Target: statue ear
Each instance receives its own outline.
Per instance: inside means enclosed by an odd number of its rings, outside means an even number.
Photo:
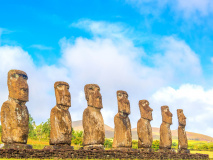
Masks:
[[[88,89],[89,88],[85,88],[85,97],[87,101],[89,100]]]
[[[87,92],[85,95],[86,100],[88,101],[89,98]]]

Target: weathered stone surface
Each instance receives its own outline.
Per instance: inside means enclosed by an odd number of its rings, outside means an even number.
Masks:
[[[59,149],[68,150],[74,150],[74,147],[67,144],[64,144],[60,145],[53,145],[45,146],[44,149],[55,150]]]
[[[84,131],[83,136],[83,145],[85,149],[91,149],[92,147],[96,148],[98,147],[103,148],[105,137],[104,121],[100,110],[103,108],[102,103],[102,97],[100,93],[100,87],[96,84],[88,84],[84,86],[85,95],[85,99],[86,97],[88,107],[84,110],[83,115],[83,127]]]
[[[59,81],[54,84],[56,99],[56,106],[51,110],[50,117],[51,130],[50,131],[50,142],[49,140],[50,145],[58,145],[52,148],[63,148],[62,145],[68,146],[72,145],[71,144],[71,140],[72,132],[71,127],[72,129],[72,123],[70,114],[68,109],[71,105],[71,96],[69,90],[69,84],[65,82]],[[61,147],[56,147],[59,146]],[[47,148],[49,147],[44,147]]]
[[[13,143],[11,144],[3,144],[5,145],[1,148],[8,149],[32,149],[32,145],[23,144],[19,143]]]
[[[83,147],[80,148],[81,151],[82,149],[85,150],[102,150],[103,151],[104,150],[104,146],[101,144],[95,144],[91,145],[87,145]]]
[[[9,99],[5,102],[3,104],[1,108],[1,119],[2,131],[2,135],[1,139],[3,143],[8,144],[14,144],[12,143],[21,144],[27,144],[29,126],[28,128],[29,119],[29,115],[28,110],[25,104],[28,100],[28,90],[29,92],[27,81],[28,78],[26,73],[22,71],[18,70],[10,70],[8,73],[8,78],[7,82],[9,91]]]
[[[41,150],[37,149],[0,149],[0,158],[4,158],[27,159],[27,158],[32,159],[36,158],[37,159],[145,159],[143,160],[152,159],[171,159],[175,160],[186,159],[209,159],[209,155],[207,154],[188,154],[190,153],[178,154],[169,152],[165,153],[159,152],[149,152],[151,153],[144,152],[140,150],[87,150],[82,149],[78,150],[58,149],[57,150],[45,149]]]
[[[130,105],[127,92],[118,90],[120,91],[117,91],[118,109],[118,113],[115,115],[114,120],[115,127],[114,130],[114,136],[112,148],[131,148],[132,146],[132,140],[131,125],[130,120],[128,116],[130,113]]]
[[[158,151],[162,152],[165,151],[167,152],[171,150],[172,142],[172,136],[170,128],[170,126],[172,123],[172,116],[173,116],[171,112],[169,111],[169,107],[167,106],[163,106],[161,107],[162,121],[163,121],[160,127],[160,143],[159,147],[161,149]]]
[[[140,148],[144,150],[145,151],[154,151],[151,148],[153,140],[152,134],[152,130],[150,122],[152,119],[152,113],[153,109],[151,107],[150,109],[149,102],[146,100],[141,100],[139,101],[139,105],[141,116],[141,117],[138,121],[137,125],[138,143],[138,148]]]
[[[178,148],[180,153],[189,153],[189,150],[187,150],[188,146],[187,136],[186,133],[185,129],[186,123],[186,118],[184,114],[182,109],[177,109],[177,114],[179,123],[178,132]]]

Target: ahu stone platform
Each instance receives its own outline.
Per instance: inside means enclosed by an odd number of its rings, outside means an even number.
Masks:
[[[42,150],[36,149],[0,149],[0,158],[25,158],[23,159],[32,158],[48,159],[51,158],[60,158],[64,159],[65,158],[86,159],[209,159],[209,155],[205,154],[197,154],[181,153],[151,152],[143,152],[139,150],[129,150],[124,151],[120,150],[86,150],[82,149],[78,150],[63,150],[59,149],[55,150],[43,149]]]

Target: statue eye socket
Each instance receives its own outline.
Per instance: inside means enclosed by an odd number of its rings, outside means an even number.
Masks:
[[[89,90],[93,90],[92,86],[91,88],[90,86]]]
[[[61,89],[62,85],[58,85],[57,88]]]
[[[68,89],[69,89],[68,85],[67,88]]]
[[[27,80],[29,78],[25,75],[22,75],[25,80]]]

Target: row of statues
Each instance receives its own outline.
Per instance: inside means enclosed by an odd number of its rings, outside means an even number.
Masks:
[[[29,129],[28,125],[29,119],[29,115],[28,110],[25,104],[28,100],[28,96],[29,90],[27,82],[28,77],[25,72],[18,70],[10,70],[8,73],[8,78],[7,82],[9,91],[9,97],[7,101],[2,104],[1,111],[2,137],[2,141],[4,144],[3,148],[32,148],[32,145],[27,145],[28,133]],[[48,149],[74,149],[71,145],[72,125],[71,116],[68,109],[71,107],[71,96],[69,90],[69,84],[65,82],[59,81],[54,84],[56,100],[56,106],[52,108],[50,115],[50,121],[51,127],[49,145],[44,148]],[[85,96],[87,103],[87,107],[83,113],[83,149],[91,149],[96,148],[103,149],[105,137],[104,121],[100,110],[103,108],[102,101],[102,97],[100,93],[100,87],[96,84],[88,84],[84,86]],[[128,116],[130,113],[130,105],[127,92],[119,90],[117,91],[118,111],[114,118],[114,122],[115,126],[114,130],[113,149],[124,149],[131,150],[132,144],[131,122]],[[152,119],[152,113],[153,109],[149,107],[149,102],[146,100],[139,100],[139,106],[141,117],[138,121],[137,125],[138,141],[138,148],[145,151],[150,152],[153,150],[151,148],[153,140],[150,122]],[[169,106],[162,106],[161,109],[162,119],[162,123],[160,127],[160,152],[174,152],[171,148],[172,144],[172,137],[170,127],[172,123],[172,114],[169,110]],[[188,145],[185,129],[186,123],[186,118],[183,113],[183,110],[178,109],[177,112],[179,122],[178,133],[178,145],[180,153],[189,153],[187,149]]]

